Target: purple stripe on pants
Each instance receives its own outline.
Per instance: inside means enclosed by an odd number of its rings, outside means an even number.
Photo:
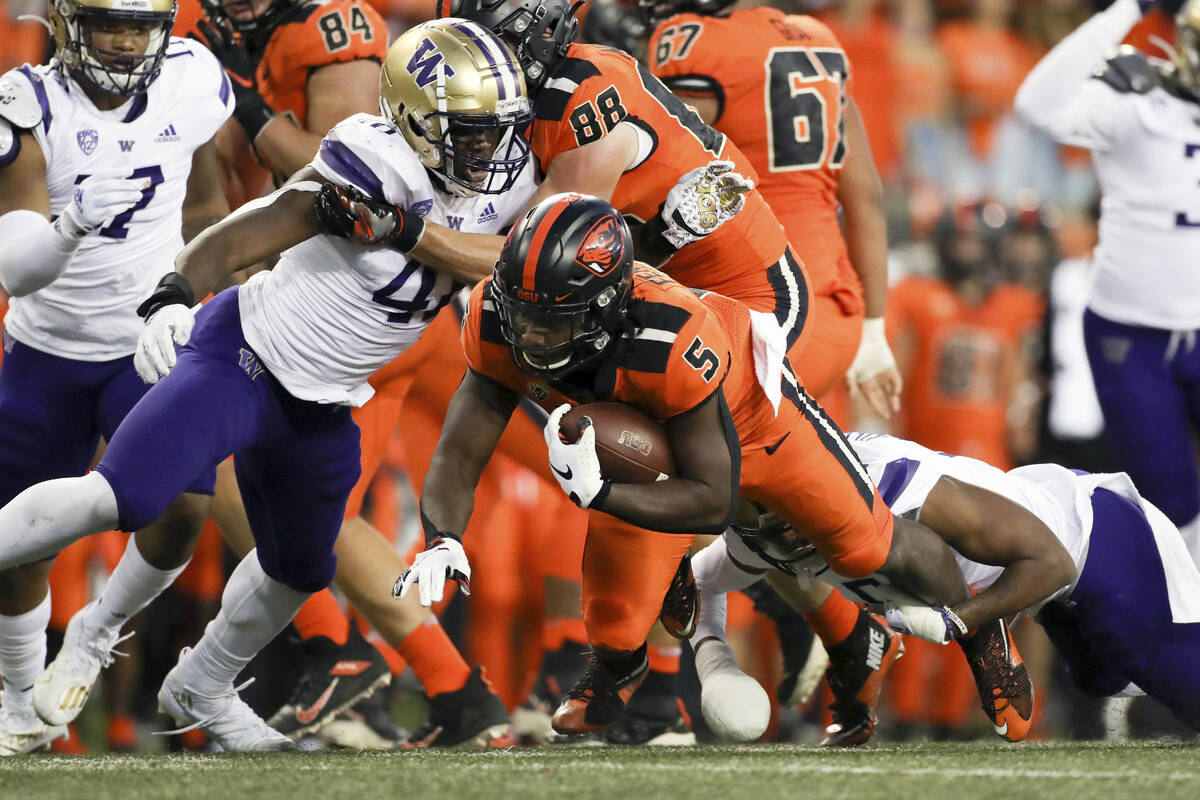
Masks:
[[[332,548],[340,528],[347,498],[359,475],[359,432],[347,407],[301,401],[288,394],[261,364],[241,333],[236,288],[221,293],[200,310],[191,342],[180,352],[178,364],[167,377],[154,386],[118,429],[97,469],[103,473],[116,492],[122,530],[132,530],[155,518],[191,479],[234,453],[239,483],[264,570],[269,576],[300,591],[318,591],[330,583],[337,563]]]

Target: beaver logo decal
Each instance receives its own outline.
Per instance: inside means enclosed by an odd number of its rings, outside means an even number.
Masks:
[[[618,221],[615,216],[609,215],[597,221],[585,235],[575,258],[576,262],[598,276],[603,277],[612,272],[623,260],[623,241],[618,228]]]

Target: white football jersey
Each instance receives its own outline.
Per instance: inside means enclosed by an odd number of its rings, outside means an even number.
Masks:
[[[1058,142],[1091,149],[1102,195],[1100,240],[1094,256],[1096,275],[1089,307],[1102,316],[1121,323],[1176,330],[1200,329],[1200,103],[1174,95],[1155,81],[1135,78],[1120,90],[1092,75],[1105,69],[1105,61],[1141,16],[1136,0],[1119,0],[1061,41],[1027,77],[1016,98],[1016,109],[1026,120]]]
[[[414,343],[434,316],[462,286],[446,275],[391,248],[364,246],[322,233],[284,252],[273,270],[256,275],[238,290],[243,335],[268,369],[293,396],[308,401],[362,405],[374,394],[367,378]],[[360,113],[345,120],[328,133],[311,165],[327,180],[401,207],[434,223],[467,232],[496,234],[514,221],[537,188],[532,158],[511,190],[501,195],[452,196],[435,188],[429,174],[402,136],[382,117]]]
[[[174,258],[182,246],[182,208],[194,151],[209,141],[232,112],[234,100],[228,79],[212,53],[194,41],[175,37],[170,40],[160,73],[145,94],[133,97],[116,110],[98,110],[79,87],[52,65],[18,67],[5,75],[5,79],[35,96],[42,109],[42,119],[31,132],[44,153],[52,216],[56,216],[71,202],[75,184],[97,170],[123,166],[151,182],[139,202],[83,241],[60,278],[42,290],[12,299],[5,320],[6,330],[23,343],[58,356],[85,361],[104,361],[131,355],[144,326],[135,309],[151,293],[160,277],[172,269]]]

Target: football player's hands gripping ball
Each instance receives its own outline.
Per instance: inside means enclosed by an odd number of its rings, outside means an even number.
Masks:
[[[552,411],[544,428],[544,437],[547,445],[550,467],[563,491],[581,508],[586,509],[599,502],[607,495],[609,484],[602,476],[595,446],[595,431],[590,419],[584,416],[580,423],[580,435],[576,443],[565,442],[560,433],[561,418],[570,410],[569,404],[564,404]]]
[[[314,202],[314,213],[323,232],[361,244],[385,244],[406,253],[416,247],[424,231],[424,219],[385,202],[372,199],[354,189],[325,183]]]
[[[75,242],[109,224],[115,216],[127,210],[142,199],[144,189],[150,188],[150,181],[144,178],[132,179],[128,167],[101,171],[88,176],[75,187],[71,202],[67,204],[56,222],[57,229],[64,238]]]
[[[935,644],[944,645],[966,635],[968,631],[967,627],[954,611],[944,606],[937,605],[933,606],[898,604],[887,602],[885,606],[885,617],[889,627],[900,633],[912,635]]]
[[[394,597],[403,598],[414,584],[418,584],[420,605],[427,607],[443,600],[446,580],[457,580],[460,591],[465,595],[471,595],[469,586],[471,571],[465,552],[457,539],[448,535],[431,540],[425,550],[417,555],[413,563],[395,582],[392,592]]]
[[[135,370],[145,383],[153,384],[170,372],[177,362],[176,345],[184,346],[190,339],[194,323],[193,311],[186,305],[177,303],[163,306],[149,316],[137,342],[134,358]]]
[[[745,203],[745,195],[754,189],[754,182],[733,171],[734,165],[731,161],[717,160],[686,173],[670,191],[660,212],[665,224],[663,235],[677,250],[710,234],[741,211]]]

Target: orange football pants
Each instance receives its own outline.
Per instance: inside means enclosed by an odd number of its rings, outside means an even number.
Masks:
[[[854,360],[860,341],[864,316],[862,300],[848,290],[844,290],[847,295],[815,295],[810,306],[806,332],[789,351],[788,358],[806,390],[812,397],[820,398],[831,389],[839,385]]]

